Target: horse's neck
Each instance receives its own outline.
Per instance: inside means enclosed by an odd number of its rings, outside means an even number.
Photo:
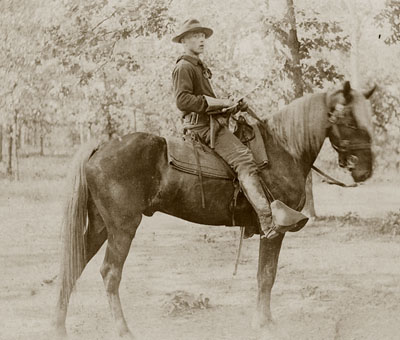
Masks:
[[[309,172],[321,149],[327,135],[328,121],[328,108],[325,101],[325,93],[320,93],[303,97],[296,100],[280,111],[268,122],[271,135],[283,148],[287,152],[294,158],[295,162],[301,166],[306,177]]]

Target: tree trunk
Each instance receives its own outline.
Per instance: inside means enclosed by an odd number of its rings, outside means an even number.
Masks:
[[[40,156],[44,156],[44,135],[45,135],[44,131],[43,122],[40,122],[39,129],[39,138],[40,152]]]
[[[288,38],[288,46],[290,50],[292,58],[290,67],[290,71],[294,85],[294,89],[295,97],[298,98],[303,96],[303,79],[301,65],[300,49],[300,45],[297,34],[297,30],[295,13],[293,0],[287,0],[287,5],[288,9],[287,13],[289,21],[290,27]]]
[[[18,149],[21,149],[22,143],[22,124],[18,124],[17,129],[17,134],[16,145]]]
[[[42,133],[40,136],[40,156],[44,156],[44,137]]]
[[[111,140],[113,136],[113,130],[111,116],[109,112],[107,112],[106,119],[107,119],[106,130],[107,135],[109,140]]]
[[[36,147],[37,145],[37,122],[38,121],[34,120],[33,125],[33,146]],[[36,153],[36,150],[35,151]]]
[[[12,159],[13,141],[13,132],[12,125],[9,125],[7,129],[8,139],[8,154],[7,169],[7,173],[8,175],[12,175],[13,170],[12,167]]]
[[[4,125],[0,124],[0,162],[2,162],[3,158],[3,126]]]
[[[18,141],[18,113],[15,109],[14,116],[13,135],[14,147],[14,151],[15,169],[14,173],[16,181],[17,180],[19,180],[19,161],[18,148],[19,150]]]

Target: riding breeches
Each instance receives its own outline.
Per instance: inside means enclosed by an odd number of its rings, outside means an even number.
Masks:
[[[245,176],[257,175],[258,171],[254,158],[250,150],[224,125],[217,122],[218,126],[217,134],[215,140],[215,152],[219,154],[231,167],[237,174],[240,182]],[[209,126],[204,126],[200,127],[195,127],[190,130],[196,133],[204,141],[209,140],[210,129]]]

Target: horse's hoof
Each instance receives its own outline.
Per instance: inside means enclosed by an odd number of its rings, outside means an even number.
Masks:
[[[59,340],[64,340],[68,338],[67,335],[66,328],[64,327],[56,327],[54,330],[54,339]]]
[[[274,322],[271,317],[262,317],[256,312],[253,317],[251,325],[252,329],[257,330],[263,329],[262,328],[274,323]]]
[[[260,332],[259,340],[290,340],[290,339],[289,335],[285,332],[285,330],[276,323],[275,322],[271,322],[261,327]]]
[[[124,332],[123,334],[120,333],[119,339],[124,340],[136,340],[136,339],[133,334],[129,331],[128,332]]]

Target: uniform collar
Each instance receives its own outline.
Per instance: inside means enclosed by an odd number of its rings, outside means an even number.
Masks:
[[[204,64],[199,58],[187,55],[183,55],[179,57],[177,61],[178,62],[183,59],[193,64],[194,65],[198,65],[203,66]]]

